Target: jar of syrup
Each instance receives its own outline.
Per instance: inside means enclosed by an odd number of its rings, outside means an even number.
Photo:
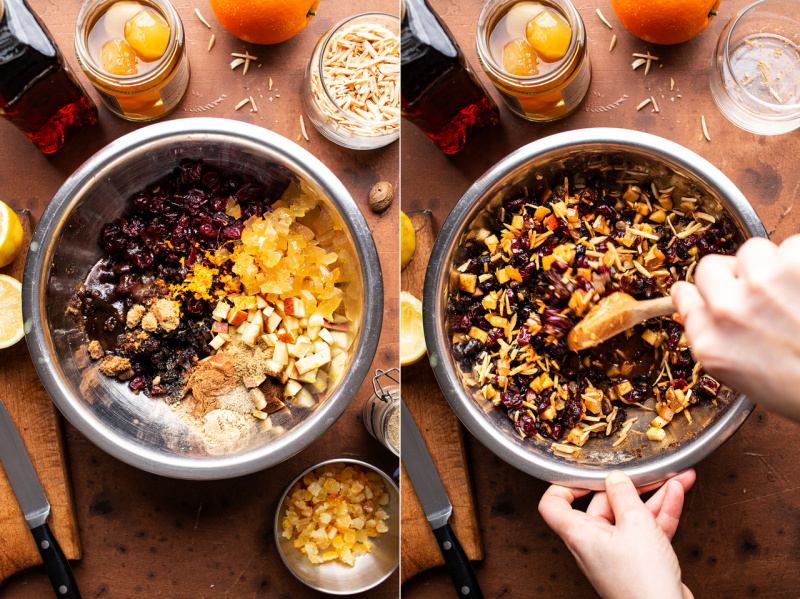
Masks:
[[[85,127],[96,122],[98,116],[96,107],[70,71],[59,49],[48,31],[30,8],[25,0],[0,0],[0,114],[14,124],[43,152],[48,154],[58,151],[68,138]]]
[[[485,127],[499,122],[499,109],[479,81],[447,27],[425,0],[404,0],[401,33],[401,114],[428,135],[445,154],[455,154],[463,148],[468,138]]]

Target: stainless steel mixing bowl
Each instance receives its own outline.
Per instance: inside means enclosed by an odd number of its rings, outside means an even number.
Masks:
[[[287,488],[279,501],[274,520],[274,535],[277,548],[283,562],[293,575],[313,589],[335,595],[351,595],[365,591],[378,585],[391,575],[399,564],[400,550],[400,491],[392,479],[382,471],[365,462],[352,459],[332,459],[320,463],[307,469],[298,475]],[[282,523],[285,511],[284,500],[294,484],[309,472],[331,463],[344,463],[348,465],[358,465],[365,471],[373,471],[381,476],[386,491],[389,495],[389,503],[383,508],[389,516],[387,523],[388,530],[369,540],[373,545],[370,553],[357,557],[353,567],[334,561],[318,564],[311,564],[305,555],[293,546],[292,541],[283,537]]]
[[[691,406],[692,423],[678,417],[665,430],[668,437],[661,443],[651,442],[642,435],[629,435],[626,444],[611,448],[616,437],[590,439],[576,458],[554,453],[548,443],[520,439],[503,410],[494,408],[463,381],[460,370],[451,355],[446,305],[459,246],[480,228],[486,216],[497,209],[508,189],[538,175],[551,179],[559,172],[598,169],[616,181],[622,175],[633,183],[654,181],[660,190],[674,185],[701,190],[707,210],[719,212],[719,204],[727,210],[744,237],[767,236],[764,227],[747,199],[723,173],[692,151],[662,138],[630,130],[597,128],[565,132],[536,141],[514,152],[493,167],[472,185],[452,210],[436,241],[427,271],[423,301],[424,329],[429,358],[439,384],[451,406],[468,430],[493,452],[512,465],[540,479],[573,487],[602,489],[605,476],[614,469],[624,470],[638,485],[659,481],[700,461],[722,445],[748,417],[754,406],[746,397],[723,388],[717,407],[709,402]],[[632,407],[628,416],[640,416],[632,430],[644,433],[654,413]]]
[[[369,228],[351,196],[334,174],[307,151],[283,137],[259,127],[223,119],[199,118],[172,121],[148,126],[116,140],[89,159],[64,184],[47,207],[34,234],[27,260],[23,283],[23,312],[29,349],[44,386],[64,416],[89,439],[114,456],[134,466],[157,474],[186,479],[215,479],[232,477],[267,468],[296,454],[323,433],[346,409],[366,376],[378,344],[383,312],[383,285],[378,256]],[[66,311],[68,302],[102,252],[97,244],[102,226],[120,216],[127,208],[130,196],[165,176],[184,159],[202,159],[205,165],[229,169],[258,179],[271,164],[286,167],[328,203],[351,242],[357,271],[346,290],[348,314],[352,316],[356,333],[348,358],[349,365],[334,391],[313,410],[287,424],[279,434],[254,434],[221,451],[207,449],[198,435],[192,432],[163,401],[131,393],[126,385],[101,375],[87,356],[85,335]]]

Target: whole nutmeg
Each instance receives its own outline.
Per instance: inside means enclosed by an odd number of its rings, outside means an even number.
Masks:
[[[369,206],[373,212],[380,213],[386,210],[392,203],[394,195],[392,185],[388,182],[382,181],[375,184],[371,189],[369,193]]]

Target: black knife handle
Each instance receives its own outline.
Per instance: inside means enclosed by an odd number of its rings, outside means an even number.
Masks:
[[[57,597],[67,599],[82,599],[68,561],[47,524],[46,523],[38,527],[30,529],[32,534]]]
[[[438,543],[446,565],[459,596],[470,599],[484,599],[470,562],[455,535],[449,523],[432,531]]]

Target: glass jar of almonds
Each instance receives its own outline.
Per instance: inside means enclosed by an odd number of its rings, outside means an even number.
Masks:
[[[400,23],[398,17],[384,13],[373,12],[360,14],[340,22],[321,38],[312,54],[305,76],[303,92],[304,104],[310,119],[320,133],[337,144],[353,149],[367,150],[382,147],[398,139],[400,130],[400,42],[399,37]]]

